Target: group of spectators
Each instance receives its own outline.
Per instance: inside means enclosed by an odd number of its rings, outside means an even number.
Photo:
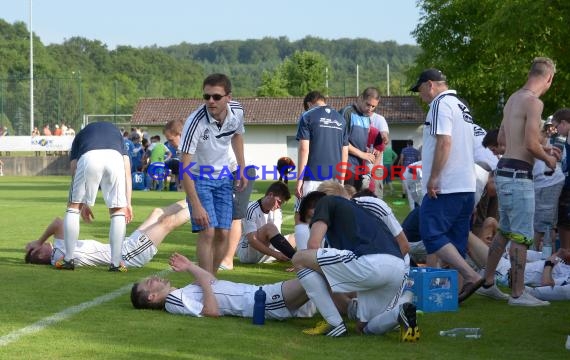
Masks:
[[[127,140],[136,148],[141,134],[121,134],[112,124],[92,123],[80,132],[72,145],[72,169],[75,173],[67,210],[61,227],[59,252],[52,251],[48,261],[59,269],[74,269],[80,216],[90,222],[97,189],[100,185],[111,217],[110,244],[107,257],[110,271],[126,271],[128,266],[142,266],[152,258],[158,246],[171,229],[190,220],[192,232],[197,233],[197,264],[180,254],[173,254],[169,263],[174,270],[190,272],[197,282],[182,288],[174,288],[167,279],[152,277],[132,286],[131,301],[136,308],[164,309],[170,312],[198,316],[252,316],[255,287],[216,279],[217,271],[233,268],[234,254],[243,263],[290,261],[298,278],[262,287],[267,292],[266,315],[271,318],[306,317],[319,312],[325,320],[303,333],[336,337],[348,334],[345,318],[356,320],[358,333],[382,334],[400,324],[402,341],[416,341],[420,336],[413,299],[405,280],[411,262],[456,268],[462,280],[458,297],[461,303],[475,292],[521,306],[548,305],[537,290],[524,290],[526,254],[534,236],[529,216],[534,217],[534,191],[532,184],[534,157],[543,161],[546,167],[555,171],[561,152],[540,142],[539,131],[542,103],[537,98],[548,90],[554,75],[554,64],[546,57],[534,60],[527,83],[509,99],[493,153],[483,147],[486,132],[475,124],[467,103],[448,87],[446,75],[434,68],[423,71],[412,88],[429,107],[424,128],[421,156],[410,142],[398,161],[414,174],[409,179],[422,182],[420,187],[407,187],[413,209],[401,226],[383,197],[383,167],[377,164],[394,164],[397,156],[386,150],[390,139],[387,121],[375,111],[381,98],[376,88],[366,88],[354,103],[338,111],[327,105],[325,96],[314,90],[304,98],[305,112],[300,116],[297,135],[298,151],[294,234],[281,234],[282,205],[292,197],[285,176],[270,185],[261,199],[249,201],[253,177],[244,157],[244,108],[233,99],[230,79],[222,74],[212,74],[203,81],[204,104],[194,111],[185,122],[173,121],[166,124],[164,132],[171,150],[156,137],[149,147],[151,163],[168,163],[175,155],[185,172],[176,175],[187,199],[164,210],[157,209],[130,238],[148,251],[123,245],[126,224],[133,218],[130,186],[132,170],[145,169],[128,151]],[[498,224],[488,220],[485,212],[477,234],[471,231],[472,215],[477,204],[489,204],[495,190],[498,195]],[[509,280],[513,291],[509,297],[496,287],[496,272],[509,242],[510,248]],[[562,248],[545,261],[540,277],[552,275],[556,266],[570,260]],[[570,130],[570,109],[555,113],[552,124],[561,134]],[[32,242],[26,252],[30,259],[41,250],[50,234],[47,230],[37,242]],[[280,159],[280,173],[295,166],[293,159]],[[147,254],[140,262],[129,262],[140,253]],[[425,258],[411,257],[421,247]],[[208,177],[201,176],[201,168],[208,166]]]

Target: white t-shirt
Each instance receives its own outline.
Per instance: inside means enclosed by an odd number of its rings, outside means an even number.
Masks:
[[[187,153],[192,155],[192,162],[196,163],[190,169],[191,173],[195,175],[208,174],[204,176],[210,176],[217,178],[223,169],[222,175],[227,176],[231,175],[230,162],[228,154],[228,147],[230,147],[232,137],[236,134],[242,134],[245,132],[244,125],[244,112],[240,103],[234,101],[230,101],[227,108],[227,114],[225,119],[221,128],[218,128],[218,122],[209,114],[205,105],[201,106],[189,116],[185,123],[179,148],[182,153]]]
[[[496,169],[499,158],[495,155],[493,153],[490,149],[483,147],[482,142],[487,133],[486,130],[475,124],[473,124],[474,138],[474,162],[485,162],[490,166],[492,170]]]
[[[423,133],[422,162],[423,171],[422,188],[423,194],[427,193],[427,184],[430,178],[436,145],[436,135],[446,135],[451,136],[451,147],[448,159],[442,170],[439,182],[440,191],[442,194],[468,192],[475,192],[475,176],[472,164],[474,163],[473,151],[474,145],[474,136],[471,116],[468,108],[455,96],[456,92],[452,90],[447,90],[438,95],[430,104],[430,108],[427,115]]]
[[[382,115],[375,113],[374,112],[370,119],[371,123],[370,127],[373,127],[377,129],[381,132],[385,132],[389,133],[389,128],[386,119]]]

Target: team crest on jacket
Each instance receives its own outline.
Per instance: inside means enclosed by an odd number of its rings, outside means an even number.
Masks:
[[[202,140],[207,141],[209,138],[209,129],[205,129],[205,130],[202,136]]]
[[[276,294],[272,296],[272,300],[275,300],[273,301],[280,299],[281,296],[278,294]]]

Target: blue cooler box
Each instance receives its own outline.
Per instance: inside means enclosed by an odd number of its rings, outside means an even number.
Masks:
[[[419,267],[415,267],[410,269],[410,275],[408,281],[408,286],[414,294],[413,301],[417,308],[425,312],[446,312],[457,311],[458,307],[458,275],[456,270]]]

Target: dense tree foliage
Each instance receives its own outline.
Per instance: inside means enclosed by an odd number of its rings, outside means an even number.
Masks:
[[[386,66],[390,64],[391,94],[404,94],[409,83],[404,77],[404,72],[411,67],[419,51],[419,47],[361,39],[327,40],[311,37],[292,42],[286,37],[238,41],[218,41],[208,44],[193,44],[183,43],[162,48],[156,46],[140,48],[120,46],[110,51],[102,41],[73,37],[60,44],[44,46],[39,38],[34,37],[34,122],[39,126],[65,121],[76,128],[80,126],[83,114],[131,114],[139,97],[200,97],[203,78],[209,73],[220,72],[228,74],[232,79],[234,96],[300,96],[313,89],[317,88],[330,95],[356,95],[356,65],[360,68],[359,84],[361,90],[368,86],[377,86],[386,93]],[[0,115],[0,125],[8,125],[12,133],[29,134],[29,33],[23,21],[10,24],[0,19]]]
[[[478,122],[488,127],[495,127],[499,125],[502,114],[502,107],[509,95],[524,84],[530,64],[536,56],[545,56],[552,58],[557,64],[557,71],[552,88],[543,97],[545,105],[544,116],[551,114],[558,108],[566,106],[570,93],[570,85],[568,81],[570,74],[570,59],[567,55],[565,45],[570,31],[566,20],[570,18],[570,2],[559,0],[534,1],[528,0],[497,1],[492,0],[422,0],[417,2],[422,11],[423,15],[413,34],[423,51],[418,57],[416,67],[409,74],[418,74],[423,68],[432,67],[440,68],[448,77],[450,83],[470,104]]]

